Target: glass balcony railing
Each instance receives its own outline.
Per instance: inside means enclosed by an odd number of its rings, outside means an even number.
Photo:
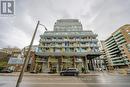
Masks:
[[[40,42],[56,42],[63,41],[61,42],[66,41],[95,41],[93,42],[97,41],[96,42],[99,40],[95,39],[66,39],[62,38],[64,39],[41,39]]]
[[[112,60],[121,59],[123,57],[115,57],[113,58],[112,59]]]
[[[118,49],[118,48],[114,48],[108,51],[112,52],[120,49]]]
[[[110,47],[117,44],[114,42],[111,44],[107,45],[107,47]]]
[[[113,48],[118,48],[117,45],[113,45],[113,46],[108,48],[108,50],[115,49]]]
[[[119,50],[112,52],[110,52],[110,54],[114,54],[119,52]]]
[[[111,41],[107,43],[106,42],[106,46],[108,46],[116,42],[114,41],[116,40],[113,40]]]
[[[113,65],[124,65],[124,63],[113,63]]]
[[[126,42],[124,38],[123,41],[122,39],[119,43],[118,41],[118,44],[122,44]]]

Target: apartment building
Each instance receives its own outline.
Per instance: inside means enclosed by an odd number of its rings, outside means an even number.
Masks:
[[[108,63],[109,59],[107,58],[107,54],[105,45],[105,41],[103,40],[101,40],[99,44],[100,44],[100,47],[99,48],[102,55],[100,56],[101,64],[101,68],[105,70],[107,70],[108,66]]]
[[[56,69],[57,72],[67,68],[77,68],[81,71],[82,68],[86,69],[85,70],[85,72],[89,70],[94,70],[98,67],[96,64],[96,58],[99,58],[100,54],[99,49],[98,43],[97,45],[98,40],[96,39],[97,35],[98,34],[95,34],[91,31],[85,30],[84,31],[81,23],[80,23],[78,19],[59,19],[61,20],[57,20],[54,25],[54,30],[52,31],[45,31],[43,35],[39,36],[41,37],[39,45],[39,50],[36,54],[36,66],[39,66],[41,71],[42,72],[46,72],[47,70],[51,71],[52,69]]]
[[[112,34],[109,38],[105,40],[105,45],[107,49],[107,55],[110,61],[109,62],[110,66],[121,68],[126,67],[128,67],[130,63],[130,24],[125,24],[127,25],[122,26],[114,32]]]

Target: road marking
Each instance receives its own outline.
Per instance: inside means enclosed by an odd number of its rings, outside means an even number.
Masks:
[[[125,84],[129,85],[128,84],[130,85],[130,83],[113,83],[115,84],[111,83],[21,83],[24,84],[42,84],[40,85],[44,84],[55,85],[60,85],[64,84],[69,85],[81,85],[94,84],[107,84],[120,85],[127,85]]]

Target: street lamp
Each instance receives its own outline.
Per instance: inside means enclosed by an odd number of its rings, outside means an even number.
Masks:
[[[45,25],[41,24],[38,24],[44,27],[47,32],[47,27],[46,29]]]
[[[47,28],[42,24],[40,24],[40,21],[38,21],[34,32],[32,38],[31,42],[30,43],[29,48],[27,52],[27,56],[24,61],[24,63],[22,67],[22,69],[20,73],[19,77],[17,81],[16,87],[20,87],[19,86],[22,80],[24,73],[25,70],[28,64],[30,57],[29,59],[30,55],[30,51],[33,44],[34,39],[39,25],[42,25],[45,29],[47,32]]]

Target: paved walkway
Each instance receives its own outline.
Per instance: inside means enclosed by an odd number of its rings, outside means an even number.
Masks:
[[[33,76],[37,75],[35,76],[45,75],[56,76],[60,74],[58,73],[53,74],[45,73],[36,73],[38,74],[26,72],[23,74],[26,76],[31,76],[35,75]],[[0,73],[0,76],[17,76],[21,73],[19,72],[15,72],[11,73]],[[92,72],[84,74],[80,73],[79,75],[92,75],[96,76],[102,74],[99,72]]]
[[[78,75],[85,76],[83,75],[88,76],[86,75],[91,76],[107,75],[128,75],[125,73],[119,73],[119,71],[110,71],[112,72],[104,71],[99,71],[101,72],[97,71],[92,71],[90,72],[85,74],[81,73]],[[54,74],[44,73],[39,73],[35,74],[33,73],[25,72],[24,75],[27,76],[36,76],[34,75],[39,76],[45,75],[56,76],[60,74],[58,73]],[[0,73],[0,76],[17,76],[21,73],[19,72],[15,72],[11,73]]]

